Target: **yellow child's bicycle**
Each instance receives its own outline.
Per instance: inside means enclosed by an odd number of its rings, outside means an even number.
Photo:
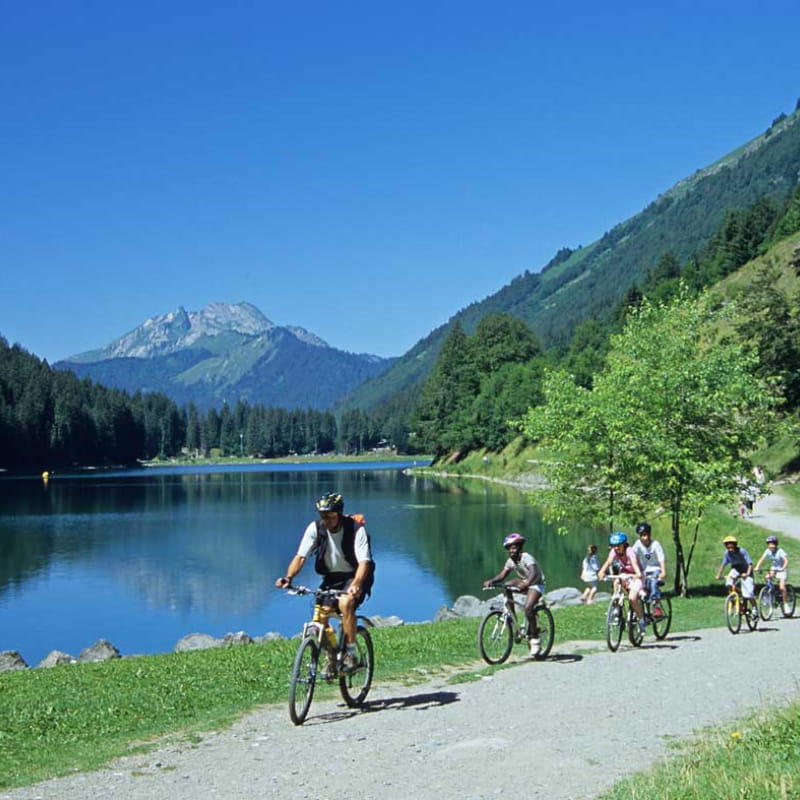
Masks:
[[[338,610],[338,599],[342,591],[322,589],[315,590],[300,585],[286,590],[291,594],[300,596],[314,594],[313,618],[304,624],[302,636],[293,664],[290,681],[289,698],[289,715],[294,725],[302,725],[309,711],[318,677],[330,684],[337,680],[343,698],[349,707],[356,708],[362,706],[371,686],[374,669],[374,650],[368,627],[372,625],[366,617],[358,616],[356,635],[356,667],[346,670],[344,663],[346,641]]]
[[[744,618],[748,627],[752,631],[756,629],[759,620],[759,616],[755,601],[749,602],[742,597],[741,584],[742,580],[741,576],[737,576],[734,580],[725,599],[725,616],[727,627],[732,634],[738,634],[741,628],[742,618]]]

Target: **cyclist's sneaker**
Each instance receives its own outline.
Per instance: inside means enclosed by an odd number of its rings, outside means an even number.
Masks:
[[[638,623],[640,632],[644,634],[646,631],[647,624],[645,619],[643,618],[638,620]]]
[[[539,654],[540,650],[540,638],[529,638],[530,656],[535,657]]]
[[[653,617],[656,619],[661,619],[664,615],[659,601],[656,601],[653,608]]]
[[[346,652],[342,660],[342,671],[346,673],[351,673],[358,669],[361,665],[357,655],[355,652]]]

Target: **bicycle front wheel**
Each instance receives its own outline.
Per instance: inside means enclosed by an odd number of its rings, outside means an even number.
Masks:
[[[741,621],[739,597],[737,593],[731,593],[726,597],[725,604],[725,613],[726,623],[728,628],[732,634],[738,634],[741,626]]]
[[[300,643],[294,662],[290,680],[289,703],[289,714],[292,721],[295,725],[301,725],[305,720],[313,698],[316,680],[319,657],[319,646],[315,638],[307,637]]]
[[[771,586],[764,586],[760,591],[758,597],[758,605],[759,611],[763,619],[767,621],[771,619],[774,611],[773,598],[773,592]]]
[[[536,626],[538,631],[540,642],[539,652],[534,656],[535,660],[544,660],[549,654],[552,648],[554,640],[555,628],[553,616],[551,610],[546,606],[542,606],[536,609]]]
[[[757,605],[754,598],[752,603],[749,601],[744,601],[744,614],[747,626],[751,632],[756,629],[759,621],[759,617]]]
[[[374,650],[370,635],[366,627],[358,624],[356,632],[356,640],[355,644],[358,666],[352,672],[340,673],[340,691],[347,705],[352,708],[359,707],[363,704],[371,686],[374,670]]]
[[[655,610],[653,616],[653,628],[656,639],[663,640],[668,634],[671,627],[672,615],[672,609],[671,598],[665,595],[655,602],[659,604],[656,608],[660,607],[661,613],[660,617],[655,615]]]
[[[606,628],[607,638],[607,645],[612,652],[616,652],[620,645],[625,624],[624,611],[622,604],[615,603],[612,599],[607,612]]]
[[[792,617],[795,612],[796,602],[795,591],[792,585],[786,583],[786,601],[782,605],[782,612],[784,617]]]
[[[498,610],[488,612],[481,622],[478,633],[478,644],[481,657],[489,664],[496,664],[503,663],[510,655],[513,643],[513,630],[507,619],[505,612]]]

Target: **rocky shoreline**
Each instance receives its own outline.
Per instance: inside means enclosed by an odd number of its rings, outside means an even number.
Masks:
[[[46,668],[62,665],[99,662],[125,657],[138,657],[134,655],[123,655],[112,643],[104,639],[100,639],[92,645],[82,650],[77,657],[54,649],[36,667],[31,667],[17,650],[0,651],[0,673],[10,671]],[[397,616],[383,616],[377,615],[367,618],[373,627],[393,627],[408,624],[427,624],[444,620],[472,617],[482,617],[488,610],[503,607],[504,597],[502,593],[484,601],[469,595],[458,597],[452,607],[442,606],[433,619],[415,623],[409,623]],[[192,633],[179,639],[172,652],[179,652],[255,644],[287,638],[273,631],[254,638],[242,630],[219,638],[203,633]],[[545,595],[545,602],[552,609],[580,604],[581,591],[573,586],[551,591]],[[605,596],[598,595],[598,600],[603,600]]]

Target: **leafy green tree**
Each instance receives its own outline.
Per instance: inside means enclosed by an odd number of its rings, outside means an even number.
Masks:
[[[532,331],[520,318],[498,313],[485,316],[478,324],[474,334],[469,341],[475,367],[481,375],[489,375],[507,363],[524,363],[541,354],[540,343]]]
[[[698,523],[708,505],[734,500],[737,493],[737,477],[750,469],[749,455],[780,427],[775,411],[780,398],[775,381],[756,376],[757,357],[753,350],[719,334],[726,309],[716,309],[708,295],[692,298],[685,289],[672,303],[655,305],[645,302],[629,316],[622,334],[613,337],[608,359],[590,391],[579,386],[563,370],[550,373],[544,381],[545,404],[529,410],[521,422],[527,437],[552,446],[557,454],[544,470],[550,486],[541,493],[553,516],[563,518],[579,509],[595,520],[611,527],[645,516],[669,513],[676,554],[674,591],[688,593],[688,574],[694,544],[685,554],[681,530],[690,521]]]

